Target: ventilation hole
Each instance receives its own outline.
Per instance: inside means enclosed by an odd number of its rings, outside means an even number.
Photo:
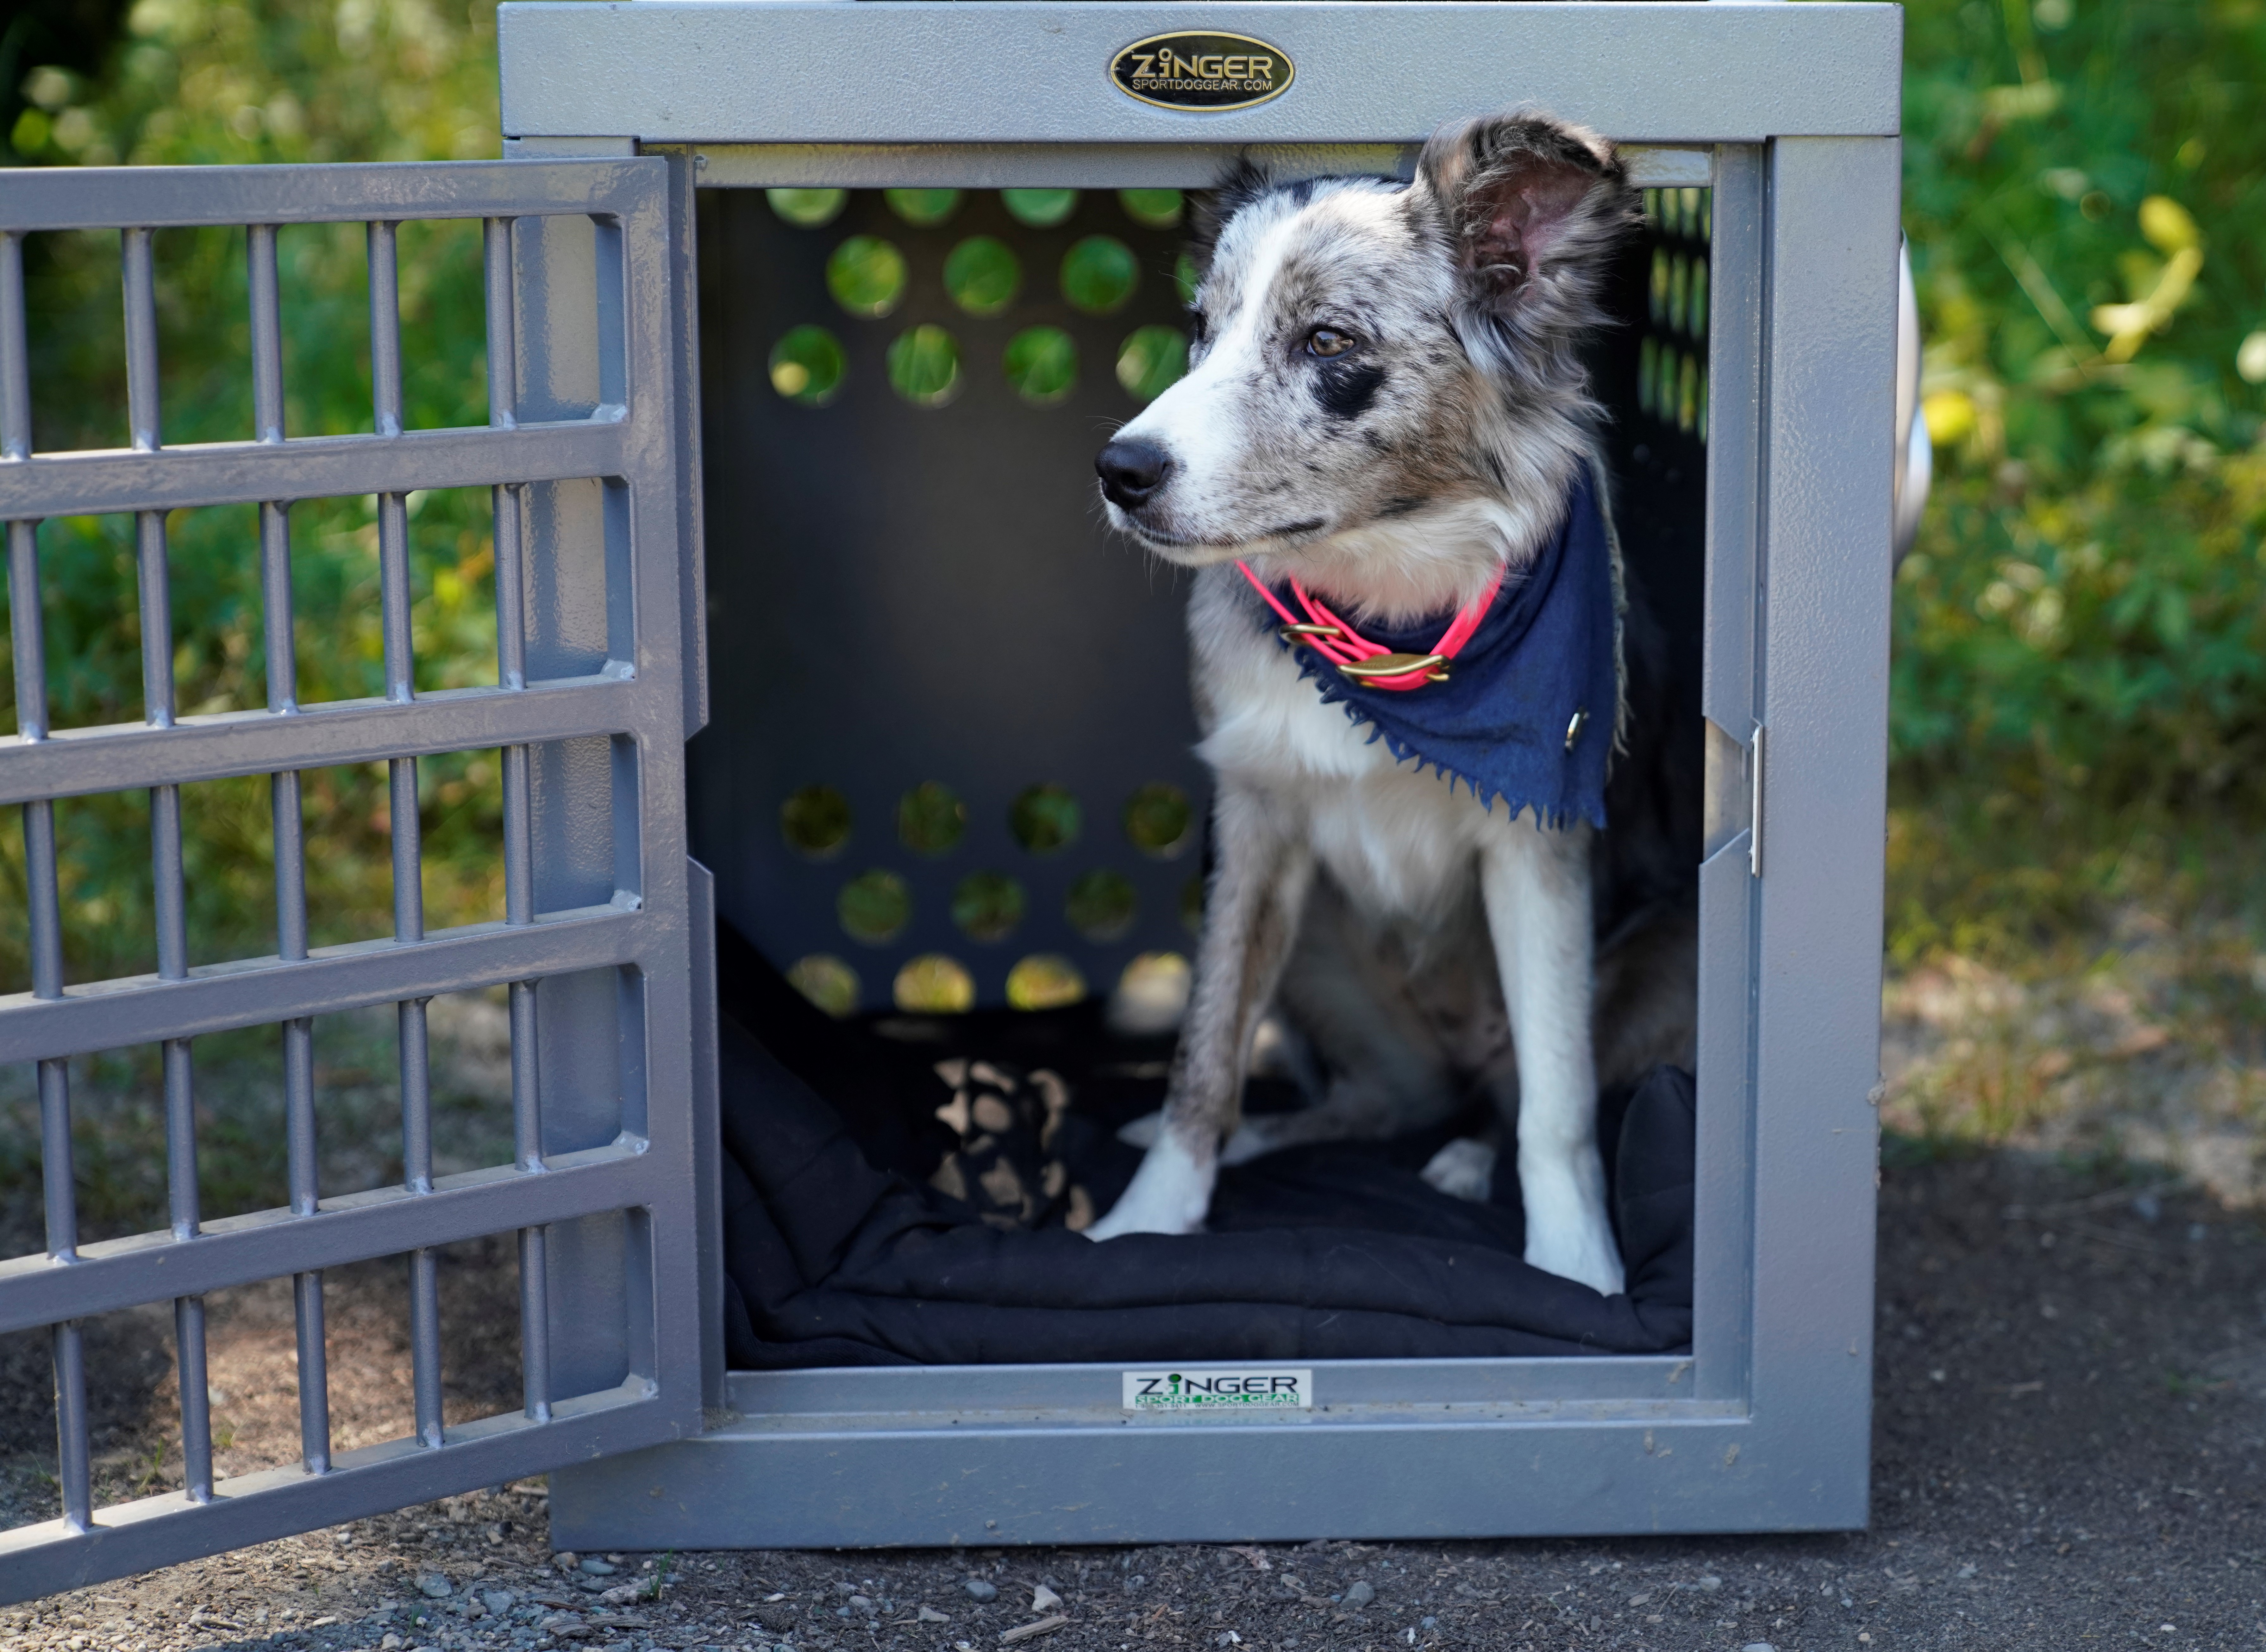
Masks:
[[[1075,386],[1077,374],[1077,349],[1069,333],[1052,326],[1035,326],[1019,332],[1010,341],[1002,358],[1005,376],[1024,399],[1036,405],[1046,405],[1063,400]]]
[[[912,958],[897,972],[893,985],[894,1000],[898,1009],[913,1013],[958,1014],[969,1011],[975,1004],[975,983],[967,969],[949,955],[931,953]]]
[[[772,386],[781,396],[802,405],[818,406],[830,402],[839,389],[846,370],[846,355],[840,342],[828,329],[812,324],[793,328],[778,341],[771,354],[769,368]]]
[[[1000,191],[1004,208],[1017,222],[1032,228],[1052,228],[1064,223],[1076,208],[1080,193],[1074,189],[1053,188],[1012,188]]]
[[[1185,211],[1182,193],[1176,189],[1127,189],[1117,192],[1120,205],[1128,216],[1143,227],[1153,230],[1170,230],[1179,225]]]
[[[939,782],[925,782],[907,792],[900,800],[895,818],[900,842],[916,853],[935,857],[947,852],[959,844],[966,830],[967,811],[964,803],[950,788]]]
[[[1697,363],[1693,358],[1687,356],[1681,361],[1677,391],[1676,420],[1679,429],[1692,431],[1697,420],[1699,378]]]
[[[848,800],[839,791],[827,786],[811,786],[794,793],[780,806],[781,833],[791,849],[816,860],[832,857],[846,844],[852,830],[852,815]]]
[[[1202,272],[1194,256],[1184,251],[1178,255],[1174,267],[1174,279],[1184,302],[1193,303],[1202,282]]]
[[[1030,787],[1017,797],[1010,808],[1010,832],[1027,852],[1043,854],[1056,852],[1076,841],[1082,827],[1082,810],[1075,796],[1061,786],[1044,784]]]
[[[1660,351],[1656,340],[1648,334],[1641,340],[1640,346],[1637,401],[1639,408],[1649,414],[1655,405]]]
[[[1145,853],[1160,858],[1171,858],[1186,846],[1192,815],[1188,795],[1181,789],[1167,783],[1153,782],[1139,787],[1126,802],[1122,820],[1128,839]]]
[[[1100,943],[1119,939],[1131,928],[1138,906],[1134,885],[1122,873],[1100,867],[1084,874],[1072,882],[1065,903],[1065,915],[1073,928],[1089,940]]]
[[[1693,432],[1697,439],[1704,444],[1707,440],[1708,422],[1708,374],[1706,366],[1700,366],[1697,374],[1696,407]]]
[[[1019,1010],[1037,1011],[1065,1007],[1081,1001],[1087,992],[1084,978],[1068,960],[1055,954],[1034,954],[1019,961],[1009,972],[1006,983],[1006,998],[1011,1006]]]
[[[845,311],[855,316],[872,318],[884,317],[898,307],[907,287],[907,265],[903,254],[894,245],[875,236],[858,235],[844,240],[828,259],[825,277],[829,291]]]
[[[1680,252],[1670,259],[1668,304],[1668,319],[1671,329],[1678,333],[1688,333],[1688,302],[1690,295],[1690,259]]]
[[[1681,188],[1678,217],[1681,231],[1688,239],[1700,234],[1702,198],[1705,193],[1696,186]]]
[[[810,1002],[834,1018],[840,1019],[854,1013],[859,1005],[860,982],[857,971],[845,961],[831,954],[815,954],[799,960],[786,971],[787,982]]]
[[[888,942],[902,931],[910,917],[910,895],[904,880],[890,871],[877,869],[866,873],[844,885],[837,896],[837,915],[844,931],[855,939],[874,945]]]
[[[1064,255],[1060,270],[1061,289],[1065,300],[1078,311],[1095,315],[1109,314],[1122,307],[1132,296],[1138,282],[1138,264],[1132,252],[1123,242],[1108,236],[1091,236],[1074,244]]]
[[[1143,403],[1155,398],[1187,371],[1188,346],[1186,335],[1176,327],[1158,324],[1138,328],[1122,342],[1116,365],[1116,375],[1124,390]]]
[[[1179,915],[1185,928],[1192,934],[1201,933],[1205,902],[1204,882],[1202,874],[1191,878],[1183,884],[1179,903]]]
[[[926,324],[909,329],[891,343],[886,357],[890,384],[906,399],[921,406],[940,407],[954,395],[960,382],[960,349],[952,334],[940,326]]]
[[[1162,1034],[1173,1031],[1185,1013],[1193,976],[1189,962],[1181,953],[1163,952],[1140,954],[1124,967],[1108,1007],[1108,1025],[1113,1032],[1137,1036]]]
[[[1702,241],[1712,241],[1712,190],[1702,190],[1698,192],[1700,195],[1698,216],[1697,234]]]
[[[1648,319],[1655,327],[1665,324],[1670,281],[1670,258],[1664,248],[1656,247],[1652,253],[1649,278]]]
[[[978,872],[963,878],[954,889],[951,909],[954,923],[974,941],[992,942],[1004,939],[1020,925],[1027,910],[1027,894],[1019,881],[1004,874]]]
[[[904,222],[917,227],[933,227],[947,222],[958,210],[961,201],[961,192],[956,189],[927,189],[896,188],[883,191],[885,199],[891,210]]]
[[[1707,333],[1709,307],[1708,296],[1708,265],[1705,257],[1692,259],[1690,290],[1686,308],[1686,333],[1695,340],[1704,340]]]
[[[778,218],[800,228],[816,228],[825,226],[839,216],[847,203],[848,191],[839,188],[796,188],[773,187],[764,191],[770,205]]]
[[[998,315],[1009,308],[1019,293],[1021,281],[1021,266],[1011,248],[995,238],[979,235],[959,243],[947,256],[942,269],[946,289],[954,303],[969,315],[986,317]]]

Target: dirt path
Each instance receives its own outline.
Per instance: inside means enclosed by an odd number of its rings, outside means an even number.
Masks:
[[[2266,1633],[2266,1228],[2203,1201],[2000,1159],[1892,1167],[1882,1191],[1874,1529],[1824,1537],[713,1555],[593,1557],[611,1574],[559,1570],[547,1549],[542,1493],[534,1482],[0,1612],[0,1644],[26,1652],[191,1648],[771,1648],[985,1652],[1012,1627],[1061,1614],[1042,1652],[1241,1648],[1291,1652],[1424,1646],[1559,1648],[1886,1648],[2258,1647]],[[339,1280],[333,1327],[347,1326],[374,1374],[391,1369],[398,1342],[352,1298],[386,1288],[377,1276]],[[40,1495],[29,1469],[42,1448],[20,1403],[0,1414],[18,1520]],[[113,1385],[111,1457],[155,1450],[131,1412],[163,1391],[155,1377]],[[230,1342],[247,1379],[290,1334],[250,1303]],[[289,1414],[252,1411],[238,1426],[245,1461],[289,1456]],[[511,1350],[496,1344],[451,1378],[463,1404],[506,1379]],[[381,1376],[369,1427],[402,1400]],[[484,1313],[484,1292],[464,1290],[450,1318]],[[0,1366],[0,1393],[21,1396],[25,1367]],[[216,1343],[215,1386],[234,1382]],[[1041,1584],[1063,1604],[1034,1610]],[[129,1346],[114,1369],[143,1371]]]

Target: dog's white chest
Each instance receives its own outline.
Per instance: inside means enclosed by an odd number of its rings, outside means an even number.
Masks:
[[[1341,705],[1326,703],[1272,638],[1251,634],[1246,625],[1242,633],[1197,638],[1210,725],[1198,752],[1216,771],[1271,800],[1291,817],[1284,825],[1305,839],[1348,896],[1375,917],[1436,919],[1476,897],[1476,864],[1482,841],[1508,824],[1500,805],[1490,813],[1465,788],[1453,788],[1438,771],[1399,760],[1369,727],[1354,722]]]

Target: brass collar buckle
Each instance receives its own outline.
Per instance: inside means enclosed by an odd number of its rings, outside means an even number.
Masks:
[[[1341,674],[1357,682],[1407,676],[1422,672],[1429,683],[1448,681],[1447,657],[1436,653],[1422,655],[1402,653],[1392,653],[1336,666]]]

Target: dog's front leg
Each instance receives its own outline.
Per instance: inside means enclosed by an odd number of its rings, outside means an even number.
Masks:
[[[1623,1270],[1605,1203],[1604,1172],[1596,1137],[1596,1086],[1590,1017],[1594,993],[1588,830],[1547,830],[1522,815],[1490,842],[1481,855],[1483,897],[1512,1029],[1518,1079],[1517,1165],[1526,1227],[1524,1259],[1531,1265],[1612,1295],[1623,1290]]]
[[[1129,1186],[1106,1217],[1085,1231],[1097,1240],[1137,1232],[1179,1234],[1195,1232],[1203,1224],[1217,1172],[1221,1144],[1238,1122],[1243,1080],[1254,1034],[1291,948],[1312,874],[1312,853],[1301,839],[1282,830],[1268,799],[1223,778],[1214,813],[1216,866],[1209,886],[1188,1008],[1173,1065],[1160,1131]]]

